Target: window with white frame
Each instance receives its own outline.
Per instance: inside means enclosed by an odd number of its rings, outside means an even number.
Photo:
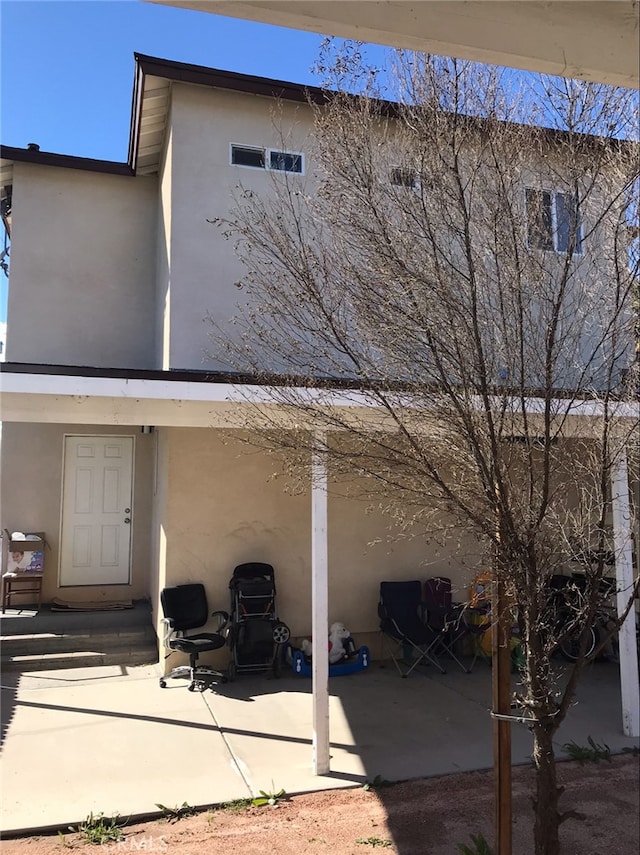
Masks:
[[[582,253],[582,227],[576,198],[571,194],[546,190],[528,189],[526,195],[527,233],[529,246],[541,249],[565,253],[571,249],[575,253]]]
[[[230,160],[232,165],[298,174],[303,174],[303,153],[293,152],[254,146],[231,144],[231,151]]]

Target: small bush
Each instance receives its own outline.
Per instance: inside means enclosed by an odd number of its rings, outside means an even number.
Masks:
[[[361,845],[366,845],[370,846],[374,848],[379,847],[392,847],[392,841],[373,836],[366,838],[357,838],[355,842]]]
[[[583,765],[589,762],[597,763],[601,761],[612,762],[611,753],[609,746],[605,744],[599,745],[589,735],[588,739],[589,747],[579,745],[574,741],[564,744],[563,747],[567,752],[572,760],[576,761]]]
[[[164,805],[160,803],[156,803],[156,807],[160,809],[165,817],[170,822],[176,822],[182,818],[195,815],[196,809],[185,801],[181,806],[177,806],[173,808]]]
[[[464,844],[458,844],[458,848],[462,855],[493,855],[493,851],[486,840],[483,835],[479,833],[470,835],[473,844],[473,848]]]
[[[363,786],[363,790],[367,791],[372,790],[379,789],[392,786],[391,782],[385,779],[380,775],[376,775],[372,781],[367,780]]]
[[[86,820],[75,828],[70,827],[70,831],[76,831],[84,835],[87,842],[96,845],[100,845],[121,840],[124,834],[122,829],[125,823],[119,824],[120,816],[117,814],[111,817],[106,817],[102,812],[96,815],[90,813]]]
[[[286,796],[285,789],[281,789],[276,792],[273,790],[269,792],[260,789],[260,796],[251,800],[251,804],[258,807],[270,805],[272,807],[276,806],[279,800]]]

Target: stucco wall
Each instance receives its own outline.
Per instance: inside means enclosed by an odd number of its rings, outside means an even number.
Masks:
[[[230,143],[306,152],[310,127],[310,110],[304,105],[283,104],[281,110],[272,99],[198,87],[174,84],[172,92],[171,130],[172,163],[171,190],[172,209],[171,228],[171,334],[169,368],[221,367],[211,356],[210,326],[205,319],[209,313],[224,327],[232,315],[237,301],[246,297],[233,284],[242,276],[242,269],[234,253],[233,241],[225,241],[220,230],[206,220],[228,214],[232,193],[239,183],[262,194],[268,191],[272,180],[282,180],[283,176],[262,170],[230,165]],[[293,181],[300,181],[299,176],[288,176]],[[281,127],[286,129],[285,138],[281,137]]]
[[[153,367],[155,238],[156,179],[123,177],[69,169],[14,163],[11,279],[8,302],[7,360],[16,361],[116,367]]]
[[[49,548],[45,551],[45,570],[43,584],[43,598],[46,603],[56,597],[73,600],[115,600],[125,598],[143,598],[150,595],[150,544],[151,502],[155,449],[155,435],[141,435],[139,427],[105,427],[99,426],[18,424],[4,422],[2,428],[3,462],[0,485],[2,500],[1,517],[3,526],[12,531],[44,531]],[[134,490],[132,546],[132,580],[130,585],[97,586],[89,588],[58,587],[64,435],[103,435],[107,434],[134,436]]]
[[[292,490],[293,482],[283,472],[283,458],[278,454],[266,453],[241,440],[241,434],[203,429],[164,429],[167,446],[163,459],[170,475],[161,535],[166,538],[166,585],[203,581],[211,610],[230,607],[228,584],[235,565],[249,561],[264,561],[275,566],[279,615],[290,627],[294,638],[308,637],[311,630],[311,512],[309,491]],[[424,535],[398,537],[389,518],[354,496],[350,485],[333,483],[329,499],[329,621],[343,620],[360,643],[369,643],[376,658],[383,655],[378,627],[377,607],[380,581],[424,579],[438,574],[450,576],[462,600],[467,598],[466,588],[477,571],[477,564],[481,559],[477,543],[463,544],[464,560],[426,542]],[[211,657],[214,661],[224,661],[228,650]],[[156,602],[156,617],[162,616]]]
[[[164,369],[170,367],[171,284],[171,245],[173,153],[171,112],[170,110],[164,152],[160,163],[158,183],[159,201],[157,212],[157,228],[155,298],[155,357],[156,367]]]
[[[165,309],[165,320],[170,316],[170,339],[164,341],[164,366],[174,368],[227,368],[210,336],[212,329],[208,315],[229,334],[235,334],[228,320],[237,313],[236,306],[247,299],[246,292],[235,287],[244,272],[234,252],[234,239],[224,240],[224,229],[211,224],[208,220],[227,216],[240,187],[266,199],[274,182],[286,181],[312,192],[314,179],[312,112],[305,104],[277,103],[274,99],[189,85],[174,84],[165,162],[162,181],[162,204],[165,211],[170,203],[170,220],[165,219],[165,235],[170,234],[163,254],[169,258],[170,297]],[[232,143],[304,152],[304,177],[230,165],[230,147]],[[563,152],[548,151],[542,159],[538,153],[523,152],[524,162],[513,164],[521,173],[520,213],[525,227],[525,187],[562,190]],[[585,241],[585,253],[574,256],[572,289],[588,289],[594,301],[612,265],[612,249],[598,236],[598,252],[593,254],[594,238]],[[544,253],[544,261],[549,277],[561,273],[566,257],[563,253]],[[579,333],[583,350],[600,332],[594,319],[594,330]],[[539,369],[531,358],[531,386],[540,385]],[[391,135],[380,151],[393,159],[394,141]],[[593,227],[588,210],[583,212],[585,234]],[[575,353],[569,352],[565,372],[571,375]],[[573,318],[574,306],[570,306],[567,322]],[[584,295],[575,301],[576,308],[585,301]],[[575,377],[561,379],[574,383]]]

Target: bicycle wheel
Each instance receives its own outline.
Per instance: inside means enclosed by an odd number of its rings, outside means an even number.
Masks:
[[[582,630],[576,630],[576,632],[564,638],[559,645],[559,650],[561,654],[567,661],[573,662],[578,661],[583,632]],[[597,641],[596,631],[592,626],[583,631],[587,633],[587,638],[585,652],[585,658],[589,658],[593,654]]]

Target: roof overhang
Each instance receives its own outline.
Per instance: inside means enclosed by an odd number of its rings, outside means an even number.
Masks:
[[[6,226],[10,227],[11,191],[14,162],[28,163],[126,176],[157,174],[160,165],[171,101],[171,88],[174,83],[184,83],[300,103],[314,102],[323,104],[330,95],[321,88],[275,79],[242,74],[154,57],[136,53],[128,154],[127,162],[115,162],[42,151],[36,146],[30,145],[26,149],[0,145],[0,189],[3,199],[3,217]],[[497,5],[493,3],[449,4],[425,2],[416,7],[422,9],[443,5],[483,7]],[[233,10],[263,8],[261,3],[233,3]],[[355,5],[359,9],[365,6],[406,6],[402,3],[371,4],[364,1]],[[506,0],[500,6],[536,6],[541,4],[510,3]],[[284,3],[289,8],[326,4]],[[332,8],[351,7],[354,3],[329,3]],[[398,105],[383,101],[384,108],[392,113]],[[554,5],[599,6],[603,3],[576,3]],[[228,4],[211,3],[206,6],[223,6],[227,8]],[[619,3],[605,4],[609,6],[626,5]],[[183,5],[197,7],[197,3]],[[562,133],[554,131],[550,135]]]
[[[387,0],[378,3],[373,0],[238,0],[147,0],[159,4],[253,20],[297,29],[456,57],[521,69],[590,80],[637,89],[639,82],[638,20],[639,4],[633,0],[566,0],[559,2],[508,0],[449,0],[444,1]]]
[[[309,98],[317,101],[326,99],[326,94],[322,89],[280,80],[248,75],[153,57],[136,53],[128,152],[127,162],[114,162],[43,151],[32,145],[25,148],[0,145],[0,186],[5,198],[10,198],[14,162],[37,164],[127,176],[156,174],[159,168],[170,109],[172,83],[184,83],[297,102],[306,103]]]
[[[310,429],[314,427],[312,409],[339,408],[347,419],[353,417],[359,428],[384,429],[386,413],[366,390],[343,388],[289,387],[288,399],[296,397],[305,401],[311,410],[304,412],[287,404],[276,387],[255,383],[209,380],[203,372],[193,379],[184,379],[190,372],[139,372],[133,377],[111,369],[85,370],[76,374],[70,366],[67,373],[60,373],[60,366],[52,374],[46,366],[29,371],[19,364],[4,363],[0,376],[0,411],[4,422],[113,425],[150,425],[170,427],[246,428],[248,412],[252,412],[251,425],[256,426],[256,413],[264,412],[264,428]],[[600,400],[558,400],[553,403],[553,411],[562,417],[568,417],[565,434],[573,436],[590,435],[589,423],[602,417],[604,411]],[[638,403],[609,404],[609,413],[632,426],[638,422]],[[533,396],[526,401],[527,413],[533,418],[544,415],[545,402]],[[410,394],[398,392],[398,403],[410,409],[414,406]],[[521,400],[514,396],[512,403],[516,416],[521,410]],[[504,400],[496,398],[496,409],[504,406]],[[418,407],[424,413],[425,405],[422,398]],[[425,431],[430,429],[425,419]]]

